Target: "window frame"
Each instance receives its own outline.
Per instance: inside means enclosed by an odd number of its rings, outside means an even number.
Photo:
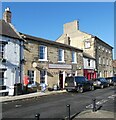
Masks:
[[[4,58],[5,54],[5,44],[1,43],[3,44],[0,43],[0,57],[3,58]]]
[[[91,42],[89,41],[85,41],[84,44],[85,49],[87,49],[91,48]],[[88,44],[89,44],[89,45],[88,46]]]
[[[71,52],[72,56],[72,63],[77,63],[77,61],[76,52],[74,51]]]
[[[39,45],[39,61],[47,61],[47,46],[41,45]],[[44,51],[42,53],[40,49],[42,49],[40,47],[43,47],[44,49]],[[41,53],[43,57],[42,59],[41,57]]]
[[[62,49],[58,49],[58,62],[65,62],[64,59],[64,50]],[[61,57],[61,58],[60,59],[60,57]]]
[[[34,80],[35,76],[35,71],[33,70],[29,70],[28,69],[27,74],[29,78],[29,84],[35,84],[35,78]],[[32,72],[33,72],[33,73],[32,74]],[[30,73],[31,73],[31,74],[30,75]],[[32,77],[32,75],[33,75],[33,76]],[[31,79],[31,80],[30,81],[30,79]],[[33,80],[32,81],[32,79],[33,79]]]

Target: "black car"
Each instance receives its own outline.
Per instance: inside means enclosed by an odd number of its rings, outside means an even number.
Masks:
[[[114,85],[115,82],[113,81],[113,77],[106,77],[108,78],[104,78],[108,81],[109,85]]]
[[[108,87],[109,85],[108,81],[104,78],[97,78],[93,80],[94,82],[93,83],[94,87],[105,88],[103,87]]]
[[[94,90],[93,82],[91,82],[83,76],[72,76],[70,77],[66,77],[65,80],[65,88],[68,92],[71,91],[77,91],[82,93],[83,92],[86,90]]]
[[[108,82],[110,85],[116,86],[116,76],[112,77],[109,77],[105,78]]]
[[[116,76],[112,77],[112,82],[115,87],[116,85]]]

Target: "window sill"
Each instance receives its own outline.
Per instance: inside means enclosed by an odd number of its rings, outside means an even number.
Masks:
[[[49,60],[45,59],[39,59],[39,61],[43,61],[47,62]]]
[[[77,62],[72,62],[72,64],[77,64]]]
[[[65,61],[58,61],[58,63],[65,63]]]
[[[85,47],[85,49],[90,49],[92,47]]]

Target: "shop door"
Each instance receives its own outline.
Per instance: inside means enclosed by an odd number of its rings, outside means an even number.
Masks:
[[[90,73],[87,74],[87,79],[90,80]]]
[[[63,73],[61,71],[59,74],[59,85],[60,89],[63,89]]]

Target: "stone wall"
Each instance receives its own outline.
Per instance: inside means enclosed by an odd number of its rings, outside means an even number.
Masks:
[[[25,43],[25,48],[24,52],[25,60],[26,61],[24,65],[24,75],[27,75],[27,71],[30,70],[34,70],[36,74],[36,75],[35,79],[38,84],[40,84],[40,70],[45,69],[47,72],[47,83],[49,87],[51,87],[55,84],[59,85],[59,72],[64,72],[64,77],[68,76],[67,75],[67,73],[77,72],[78,75],[83,75],[83,55],[82,51],[69,47],[68,49],[68,47],[64,45],[65,46],[60,46],[59,43],[57,45],[51,44],[47,44],[44,42],[40,42],[31,40],[27,40]],[[47,47],[47,61],[39,61],[39,45],[43,45]],[[58,60],[58,49],[63,49],[64,51],[64,59],[65,63],[59,63]],[[77,59],[77,63],[73,64],[72,61],[72,51],[75,51],[76,53]],[[49,64],[52,64],[54,66],[58,65],[59,68],[49,68]],[[34,68],[33,66],[33,62],[36,62],[38,66],[39,67]],[[66,68],[60,68],[64,65],[66,65]],[[68,69],[67,67],[71,66],[69,65],[74,66]],[[63,77],[63,83],[65,79]]]

